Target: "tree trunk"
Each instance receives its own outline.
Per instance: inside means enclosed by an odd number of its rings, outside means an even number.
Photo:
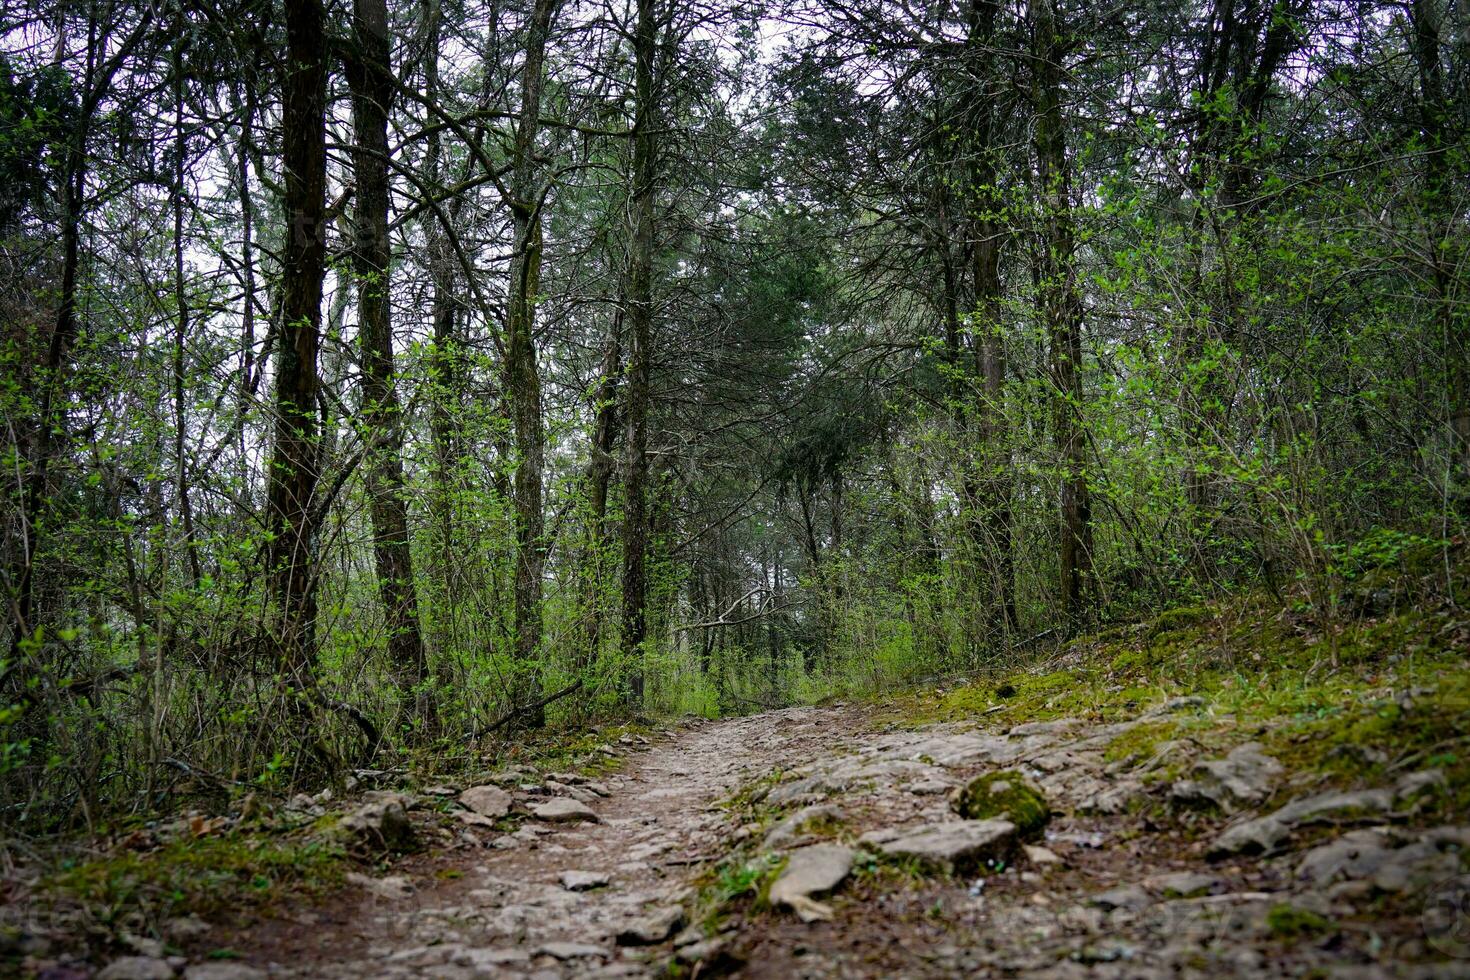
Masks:
[[[584,666],[594,663],[600,651],[602,627],[604,572],[608,563],[609,529],[607,525],[607,500],[614,469],[613,452],[617,435],[617,398],[618,378],[622,369],[622,338],[623,310],[618,308],[613,317],[601,364],[601,378],[595,393],[595,422],[589,468],[590,527],[588,533],[590,545],[585,571],[588,580],[585,595],[587,626]]]
[[[654,121],[654,60],[657,42],[653,0],[639,0],[634,43],[635,69],[635,109],[630,249],[627,290],[628,318],[631,328],[626,405],[626,448],[623,540],[622,653],[630,668],[630,696],[635,706],[642,702],[644,683],[641,660],[646,633],[648,521],[647,508],[648,476],[648,417],[653,313],[652,302],[652,274],[656,164]]]
[[[431,711],[426,691],[427,665],[420,629],[409,536],[402,459],[403,435],[401,409],[396,390],[390,302],[389,179],[388,113],[393,98],[386,0],[355,0],[353,24],[356,48],[348,64],[356,142],[353,158],[356,192],[354,269],[357,279],[361,357],[363,438],[368,441],[366,460],[374,557],[385,622],[389,663],[398,681],[400,701],[426,722]]]
[[[1410,16],[1420,89],[1419,110],[1424,159],[1423,196],[1430,260],[1430,292],[1437,331],[1444,343],[1448,392],[1448,430],[1451,456],[1460,490],[1460,506],[1470,505],[1470,350],[1464,313],[1457,313],[1455,282],[1462,245],[1450,196],[1455,169],[1450,154],[1463,161],[1462,143],[1446,130],[1453,124],[1442,63],[1443,6],[1435,0],[1411,0]]]
[[[544,52],[556,0],[536,0],[528,27],[521,85],[521,107],[516,131],[510,188],[514,249],[509,271],[510,283],[507,314],[506,386],[510,401],[515,447],[513,496],[516,519],[516,550],[514,600],[515,669],[512,698],[516,707],[540,701],[540,665],[538,661],[542,627],[542,596],[545,553],[542,487],[544,468],[544,439],[540,384],[534,340],[534,304],[539,285],[542,239],[538,176],[534,153],[539,124]],[[544,706],[526,711],[522,718],[531,728],[544,725]]]
[[[1033,137],[1042,210],[1042,237],[1037,256],[1043,313],[1048,322],[1056,440],[1062,471],[1060,501],[1061,530],[1060,587],[1064,618],[1072,625],[1084,619],[1092,592],[1092,532],[1084,431],[1082,427],[1081,341],[1083,307],[1074,267],[1075,237],[1065,125],[1061,102],[1064,48],[1057,31],[1053,0],[1029,0],[1028,10],[1032,23],[1032,59],[1036,117]]]
[[[999,190],[993,92],[988,89],[990,81],[999,76],[991,49],[998,7],[996,0],[977,0],[973,6],[969,37],[975,62],[972,72],[988,88],[975,92],[975,148],[972,178],[973,263],[977,372],[980,389],[979,432],[983,456],[980,495],[982,515],[969,528],[977,553],[991,553],[991,628],[1004,646],[1016,625],[1010,501],[1014,482],[1005,411],[1006,346],[1001,317],[1002,284],[999,264],[1006,234],[1000,213],[1002,206]]]
[[[270,542],[267,553],[272,593],[277,604],[277,640],[281,668],[292,686],[309,689],[315,677],[315,582],[316,550],[313,502],[320,462],[317,417],[318,376],[317,371],[325,253],[325,119],[327,70],[324,14],[320,0],[306,0],[286,5],[287,52],[283,82],[283,136],[284,204],[289,223],[282,262],[282,323],[276,375],[274,438],[267,499]]]

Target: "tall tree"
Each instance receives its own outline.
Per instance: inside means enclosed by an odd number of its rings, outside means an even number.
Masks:
[[[317,421],[318,371],[326,234],[326,119],[327,45],[324,11],[320,0],[308,0],[287,5],[282,117],[283,135],[284,206],[288,221],[281,272],[281,339],[277,351],[274,432],[267,499],[269,538],[267,559],[278,618],[276,636],[281,666],[292,685],[303,689],[313,685],[316,660],[317,519],[315,494],[320,466],[320,435]]]
[[[357,281],[362,377],[361,410],[375,563],[386,628],[388,654],[405,701],[413,701],[418,691],[427,715],[427,663],[420,628],[408,523],[402,455],[403,436],[402,413],[397,393],[390,296],[392,254],[388,228],[390,200],[388,118],[394,95],[387,0],[354,0],[354,49],[348,61],[356,145],[352,154],[356,191],[354,267]]]
[[[1027,0],[1031,34],[1031,62],[1034,105],[1033,146],[1037,195],[1040,214],[1040,239],[1036,247],[1036,277],[1041,296],[1039,310],[1048,330],[1051,396],[1060,474],[1060,594],[1063,616],[1073,624],[1085,616],[1092,592],[1093,536],[1086,439],[1083,425],[1082,336],[1084,308],[1075,265],[1076,234],[1073,213],[1071,168],[1067,144],[1067,120],[1063,109],[1065,43],[1058,29],[1054,0]]]
[[[649,518],[647,495],[649,491],[648,427],[654,310],[652,285],[657,166],[655,64],[658,31],[653,0],[637,0],[637,18],[634,33],[635,86],[629,244],[626,296],[629,333],[628,372],[625,399],[625,445],[623,541],[622,652],[631,669],[630,694],[635,705],[641,702],[644,692],[643,644],[647,635]]]
[[[529,706],[539,695],[542,601],[546,546],[544,538],[543,487],[545,468],[545,443],[541,388],[535,344],[535,308],[542,264],[542,212],[545,190],[536,158],[536,141],[540,125],[544,61],[548,34],[559,0],[536,0],[527,26],[519,112],[513,146],[509,198],[513,232],[513,251],[510,265],[505,375],[515,441],[514,484],[516,539],[514,614],[516,677],[514,700],[527,709],[524,720],[534,728],[544,724],[544,708]]]

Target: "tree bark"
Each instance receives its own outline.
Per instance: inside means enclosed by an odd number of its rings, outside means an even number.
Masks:
[[[1060,515],[1061,519],[1060,590],[1064,617],[1070,625],[1083,620],[1093,591],[1091,506],[1087,475],[1086,445],[1081,416],[1083,397],[1081,378],[1083,307],[1074,265],[1075,231],[1071,200],[1071,180],[1062,103],[1064,47],[1057,30],[1053,0],[1029,0],[1028,10],[1032,25],[1032,60],[1036,115],[1033,140],[1042,213],[1042,237],[1037,256],[1043,313],[1049,324],[1049,352],[1055,434],[1061,469]]]
[[[1409,9],[1415,60],[1418,68],[1420,132],[1423,144],[1423,210],[1427,228],[1431,291],[1435,322],[1443,345],[1448,383],[1448,431],[1452,461],[1460,487],[1460,507],[1470,506],[1470,347],[1464,313],[1457,314],[1455,279],[1462,247],[1450,194],[1454,171],[1451,158],[1452,151],[1463,161],[1463,145],[1449,130],[1452,119],[1442,61],[1443,7],[1434,0],[1412,0]]]
[[[512,701],[516,704],[530,704],[522,717],[531,728],[544,725],[544,705],[534,702],[540,695],[539,651],[542,628],[542,600],[545,551],[542,488],[544,469],[544,438],[540,383],[534,339],[535,304],[542,259],[542,231],[538,174],[534,153],[539,124],[545,46],[557,0],[536,0],[527,29],[526,53],[521,82],[521,105],[515,138],[509,200],[514,237],[507,316],[506,388],[510,399],[515,449],[513,493],[516,522],[516,550],[514,600],[515,667]]]
[[[270,539],[267,555],[272,592],[277,605],[277,642],[281,667],[291,685],[308,689],[315,679],[316,551],[313,498],[320,464],[317,418],[318,359],[325,252],[325,119],[327,70],[324,13],[320,0],[305,0],[286,5],[287,49],[283,82],[283,134],[284,204],[289,223],[282,266],[282,332],[277,359],[274,434],[267,498]]]
[[[1003,206],[998,187],[995,111],[995,93],[989,89],[991,80],[999,77],[993,47],[998,4],[995,0],[978,0],[973,4],[969,34],[972,73],[986,88],[973,90],[975,112],[974,134],[976,142],[972,179],[973,262],[976,366],[979,385],[979,432],[983,454],[980,487],[981,516],[969,528],[977,553],[991,553],[991,629],[1005,645],[1017,624],[1015,604],[1010,503],[1014,484],[1005,410],[1006,345],[1001,316],[1002,281],[1000,259],[1007,232],[1000,213]]]
[[[584,665],[591,665],[599,654],[602,640],[603,588],[603,573],[607,566],[610,534],[607,519],[608,494],[615,467],[613,456],[617,434],[617,405],[618,381],[622,368],[622,341],[623,311],[620,307],[614,314],[604,349],[599,382],[595,394],[595,425],[592,440],[588,479],[590,504],[589,553],[585,570],[588,579],[585,594],[587,623]]]
[[[625,661],[630,665],[629,694],[635,706],[642,702],[644,682],[641,660],[647,632],[648,467],[648,422],[653,314],[652,275],[656,170],[654,66],[657,38],[653,0],[638,0],[634,45],[635,69],[635,105],[629,270],[626,294],[630,329],[629,369],[626,388],[626,454],[624,488],[622,629],[621,648]]]
[[[386,0],[354,0],[354,51],[348,66],[356,143],[353,157],[356,191],[354,269],[357,281],[362,380],[362,415],[368,448],[366,463],[374,557],[387,634],[387,652],[404,707],[426,721],[432,712],[424,685],[429,673],[420,629],[408,525],[402,457],[403,434],[401,406],[396,392],[390,297],[391,248],[388,227],[390,197],[388,119],[394,88]]]

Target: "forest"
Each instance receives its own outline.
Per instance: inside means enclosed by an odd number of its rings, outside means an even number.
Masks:
[[[1009,667],[1070,638],[1231,595],[1262,595],[1328,634],[1378,599],[1346,587],[1362,569],[1422,547],[1446,567],[1470,520],[1470,6],[1461,0],[821,0],[50,0],[4,3],[0,19],[0,440],[0,825],[47,833],[167,808],[181,778],[282,794],[337,784],[347,772],[640,718],[744,715]]]

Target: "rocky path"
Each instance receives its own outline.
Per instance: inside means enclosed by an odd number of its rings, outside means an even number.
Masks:
[[[243,961],[213,967],[213,976],[345,977],[640,976],[662,972],[673,954],[692,967],[724,961],[728,944],[686,927],[696,876],[725,856],[734,828],[720,802],[754,777],[840,747],[862,724],[856,711],[830,710],[760,715],[686,727],[645,745],[635,738],[615,748],[625,760],[621,772],[591,780],[571,775],[529,783],[524,778],[509,785],[504,798],[528,816],[517,831],[502,835],[474,817],[459,834],[461,846],[441,858],[383,878],[356,879],[362,898],[354,907],[314,909],[240,933],[225,931],[212,938],[217,944],[248,952]],[[583,803],[547,820],[534,816],[559,799]]]
[[[185,967],[193,980],[241,980],[262,977],[589,977],[736,974],[753,977],[1025,976],[1128,977],[1221,976],[1470,977],[1470,889],[1461,888],[1470,828],[1428,825],[1418,814],[1441,787],[1434,771],[1404,773],[1391,785],[1327,791],[1246,743],[1212,759],[1187,742],[1140,742],[1141,752],[1118,752],[1126,735],[1169,718],[1208,709],[1193,698],[1146,708],[1133,720],[1103,727],[1065,719],[1012,726],[999,722],[905,728],[878,725],[868,708],[795,709],[681,728],[662,739],[618,746],[624,767],[605,778],[518,774],[481,788],[450,787],[466,805],[437,850],[381,877],[357,877],[356,899],[210,938],[244,953],[241,959]],[[444,819],[427,792],[406,801],[422,834]]]

